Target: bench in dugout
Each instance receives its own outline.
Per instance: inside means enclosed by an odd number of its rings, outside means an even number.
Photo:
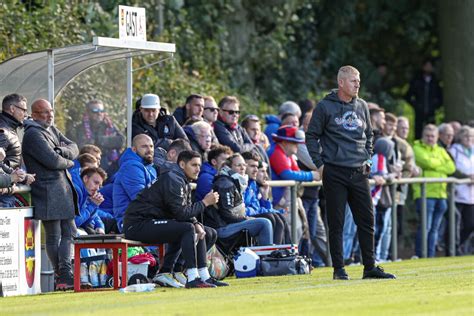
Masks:
[[[108,234],[104,235],[90,235],[78,236],[74,238],[74,292],[93,291],[123,288],[127,286],[127,264],[122,264],[121,267],[121,278],[122,282],[120,282],[119,269],[119,261],[123,263],[127,263],[128,261],[127,255],[128,247],[143,247],[156,246],[161,263],[163,261],[165,249],[164,244],[149,244],[127,239],[122,235],[117,235]],[[81,289],[80,272],[81,262],[80,253],[81,249],[86,249],[89,248],[112,249],[113,275],[113,288]],[[119,256],[119,250],[121,250],[121,254]]]

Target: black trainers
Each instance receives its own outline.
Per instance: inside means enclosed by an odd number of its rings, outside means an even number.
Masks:
[[[196,279],[192,281],[188,281],[185,286],[187,288],[213,288],[217,287],[216,285],[208,283],[203,281],[199,278],[196,278]]]
[[[384,272],[383,268],[380,266],[375,266],[371,269],[370,270],[366,270],[364,269],[363,275],[363,279],[396,279],[396,276],[392,274]]]
[[[56,283],[55,290],[58,291],[65,291],[74,289],[74,279],[72,273],[66,273],[66,274],[58,276]]]
[[[333,280],[349,280],[349,277],[344,268],[335,268],[333,274]]]
[[[229,286],[229,284],[218,280],[211,277],[212,278],[210,278],[206,280],[205,279],[205,283],[212,284],[218,287],[227,286]]]

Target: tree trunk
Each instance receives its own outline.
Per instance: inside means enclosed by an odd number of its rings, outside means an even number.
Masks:
[[[474,1],[468,0],[439,0],[439,14],[441,54],[443,62],[443,81],[444,85],[443,89],[444,95],[443,100],[446,121],[457,120],[465,123],[470,120],[474,120],[474,21],[473,17],[474,13]]]

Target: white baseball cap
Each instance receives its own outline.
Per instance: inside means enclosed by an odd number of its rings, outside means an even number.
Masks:
[[[148,109],[160,109],[160,100],[158,95],[152,94],[144,94],[141,100],[141,108]]]

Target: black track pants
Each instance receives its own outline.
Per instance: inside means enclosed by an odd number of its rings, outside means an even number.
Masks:
[[[343,255],[343,244],[342,240],[345,210],[346,203],[348,203],[352,212],[357,228],[363,263],[367,267],[372,267],[374,263],[374,214],[372,200],[367,176],[357,169],[334,166],[327,163],[324,167],[323,178],[323,186],[326,199],[326,205],[329,234],[330,250],[334,268],[341,268],[344,266]]]
[[[206,267],[206,240],[198,240],[197,245],[195,245],[195,229],[193,224],[188,222],[180,222],[173,220],[147,220],[140,222],[132,223],[125,227],[124,228],[125,237],[128,239],[140,241],[146,243],[174,243],[179,242],[181,247],[186,269],[195,268],[202,268]]]

